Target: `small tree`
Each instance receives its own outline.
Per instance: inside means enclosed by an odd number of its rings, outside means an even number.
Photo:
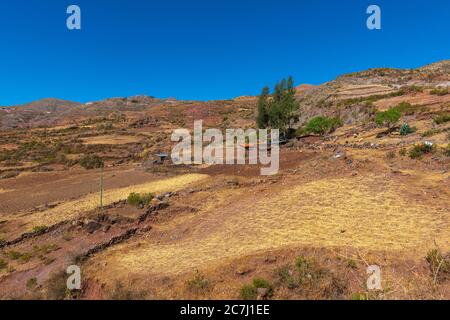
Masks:
[[[257,120],[257,124],[259,128],[265,128],[267,127],[269,123],[269,119],[268,108],[269,107],[268,100],[270,94],[270,90],[268,87],[264,87],[258,100],[258,109]]]
[[[377,112],[376,115],[375,121],[377,125],[382,126],[387,126],[389,130],[391,128],[399,121],[401,116],[401,112],[396,108],[390,108],[389,110],[382,112]]]
[[[295,90],[293,77],[289,76],[287,80],[284,79],[275,85],[274,90],[271,96],[269,88],[265,87],[259,97],[258,104],[257,125],[261,128],[265,128],[280,129],[282,136],[286,136],[287,130],[291,128],[292,121],[296,119],[296,113],[299,108],[299,104],[295,98]]]

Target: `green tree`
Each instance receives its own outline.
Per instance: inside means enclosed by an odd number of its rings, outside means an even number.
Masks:
[[[264,87],[262,91],[260,97],[259,95],[258,104],[257,124],[259,128],[265,128],[267,127],[269,122],[268,106],[268,99],[270,94],[270,90],[268,87]]]
[[[272,95],[270,97],[270,92],[268,88],[264,88],[259,98],[258,105],[257,125],[261,128],[267,128],[280,129],[282,136],[286,136],[287,131],[291,128],[292,121],[296,119],[296,113],[299,109],[299,105],[295,98],[295,90],[293,77],[289,76],[288,79],[284,79],[275,85]]]
[[[393,126],[399,121],[401,116],[401,112],[396,108],[390,108],[389,110],[382,112],[378,112],[376,115],[375,122],[380,126],[387,126],[389,130],[392,126]]]

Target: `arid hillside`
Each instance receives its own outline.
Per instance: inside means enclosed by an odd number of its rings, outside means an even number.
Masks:
[[[303,85],[296,88],[296,98],[299,103],[298,118],[292,125],[296,133],[281,146],[279,174],[261,177],[258,165],[174,165],[169,161],[158,161],[157,153],[169,153],[174,145],[170,138],[174,128],[193,129],[194,120],[203,120],[204,128],[255,128],[258,97],[241,97],[231,100],[203,102],[145,97],[114,98],[86,104],[47,99],[20,106],[0,108],[0,298],[81,299],[450,299],[450,64],[448,60],[413,70],[375,69],[342,76],[320,86]],[[76,264],[82,269],[82,290],[68,292],[66,288],[66,267]],[[382,272],[382,289],[374,291],[366,287],[368,265],[379,265]]]

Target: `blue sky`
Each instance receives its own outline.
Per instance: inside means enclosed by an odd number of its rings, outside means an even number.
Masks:
[[[263,86],[270,85],[288,75],[293,75],[297,83],[321,84],[341,74],[376,67],[392,67],[411,68],[450,58],[450,0],[372,0],[317,0],[313,1],[291,0],[147,0],[2,0],[0,6],[0,105],[13,105],[47,97],[54,97],[83,102],[112,97],[141,94],[199,100],[222,99],[259,93]],[[82,12],[82,31],[69,31],[66,27],[66,8],[71,4],[80,5]],[[366,8],[372,4],[378,4],[382,10],[382,31],[371,31],[366,28]]]

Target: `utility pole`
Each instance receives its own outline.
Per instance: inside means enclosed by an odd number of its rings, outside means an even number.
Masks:
[[[100,186],[100,208],[103,209],[103,180],[104,166],[102,166],[101,169]]]

